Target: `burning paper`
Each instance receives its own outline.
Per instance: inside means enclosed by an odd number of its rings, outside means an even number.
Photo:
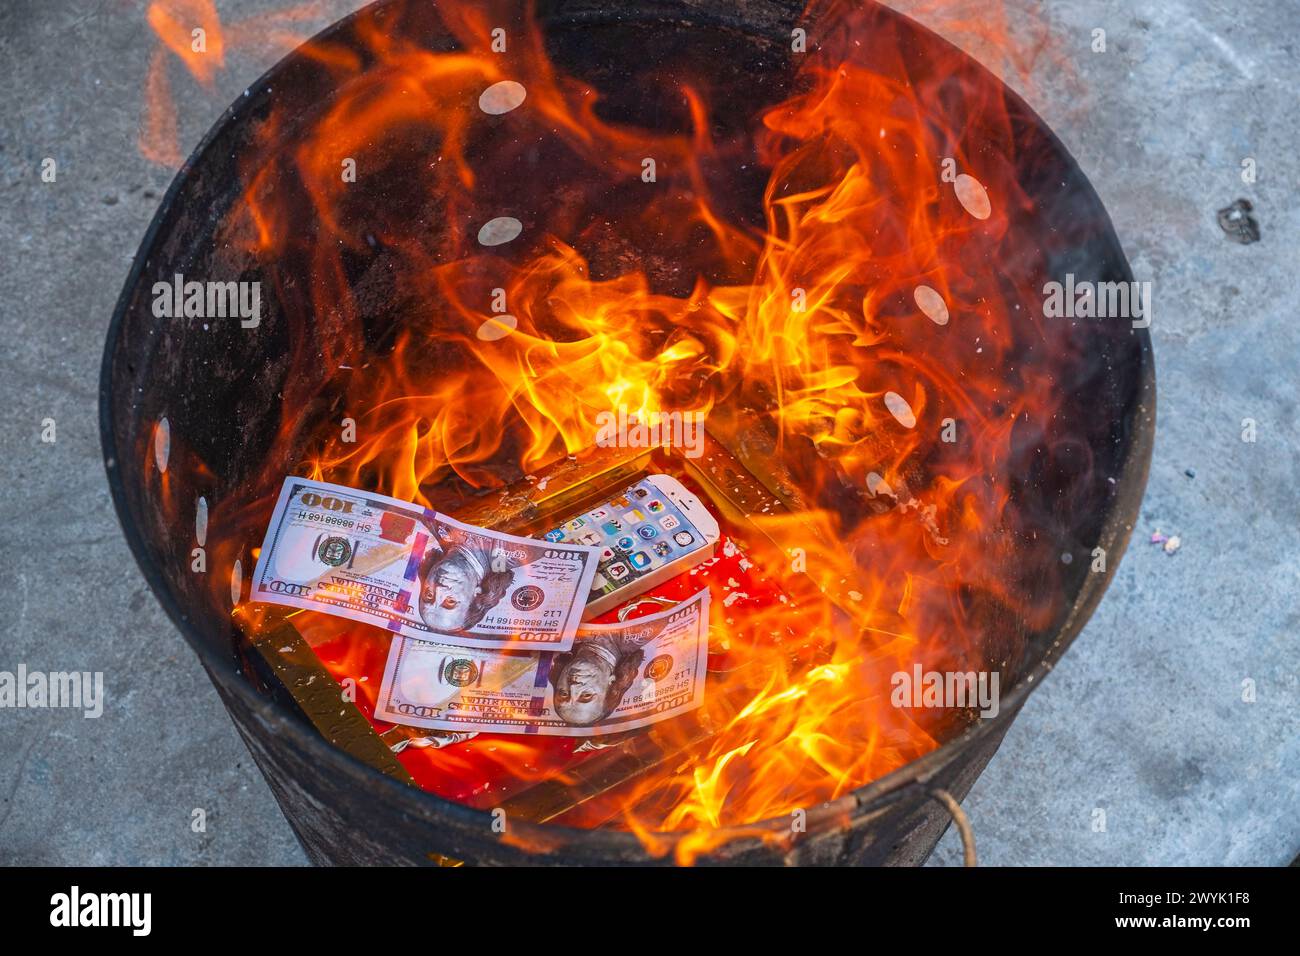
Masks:
[[[414,639],[395,638],[392,643],[375,712],[378,719],[433,729],[580,737],[624,731],[675,717],[702,704],[707,663],[709,591],[703,590],[681,604],[649,616],[617,624],[582,626],[569,653],[467,653],[462,649]]]
[[[179,429],[139,449],[170,527],[188,522],[196,488],[212,496],[210,564],[239,573],[207,576],[213,604],[265,599],[275,564],[253,571],[244,550],[270,509],[252,506],[295,460],[341,483],[446,508],[482,526],[524,504],[562,508],[580,497],[564,476],[638,450],[708,480],[711,500],[728,503],[729,528],[771,580],[772,601],[750,600],[751,585],[715,590],[720,674],[699,709],[652,727],[665,758],[564,821],[650,833],[739,827],[839,798],[933,750],[956,732],[946,712],[892,706],[889,677],[914,665],[941,672],[1029,666],[1026,637],[1050,632],[1070,609],[1055,536],[1091,498],[1091,478],[1051,449],[1091,447],[1089,415],[1073,416],[1067,382],[1092,380],[1080,325],[1043,316],[1043,282],[1106,222],[1053,220],[1077,187],[1042,187],[1057,147],[986,72],[875,4],[839,4],[808,16],[810,44],[773,83],[737,83],[735,69],[690,69],[684,44],[661,43],[655,83],[629,84],[557,34],[452,2],[412,19],[360,14],[356,29],[314,51],[322,94],[305,113],[287,88],[258,88],[257,142],[239,154],[216,236],[225,259],[276,290],[275,314],[248,331],[251,356],[274,336],[290,349],[257,379],[279,406],[255,418],[279,426],[243,482],[227,488],[225,461],[196,462]],[[341,680],[373,664],[362,698],[369,717],[388,646],[348,617],[442,645],[467,643],[431,632],[417,611],[393,611],[402,591],[417,608],[422,581],[404,576],[405,539],[388,573],[365,572],[352,599],[280,601],[327,611],[298,617]],[[466,803],[498,799],[498,782],[567,772],[556,738],[523,736],[404,753],[429,770],[421,785]],[[314,523],[301,530],[302,577],[353,583],[354,556],[332,571],[313,558],[313,546],[333,562],[357,535]],[[1021,495],[1027,464],[1040,460],[1080,491],[1043,512]],[[680,413],[682,441],[653,442],[624,420]],[[512,678],[524,704],[553,705],[549,673],[534,669]],[[711,438],[725,439],[735,460],[711,466]],[[494,52],[488,35],[506,23],[511,53]],[[446,654],[449,662],[483,660],[483,646]],[[410,703],[444,708],[432,683]],[[360,432],[339,429],[342,411],[366,418]],[[360,176],[340,177],[341,158],[353,157]],[[699,590],[702,568],[673,597]],[[654,156],[658,179],[641,177]],[[516,487],[533,474],[535,495]]]
[[[292,476],[284,481],[255,569],[250,600],[314,610],[386,628],[402,635],[465,647],[497,649],[527,647],[567,650],[572,646],[597,567],[600,549],[579,545],[549,543],[464,524],[439,513],[386,496]]]

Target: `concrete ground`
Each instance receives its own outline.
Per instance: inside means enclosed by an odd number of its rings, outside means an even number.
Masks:
[[[1150,483],[1133,543],[1101,607],[1052,677],[1035,693],[966,803],[985,864],[1286,864],[1300,851],[1300,541],[1298,268],[1300,143],[1300,8],[1258,0],[1009,0],[1010,21],[1021,31],[1031,15],[1043,17],[1060,48],[1026,80],[1012,79],[1080,160],[1109,209],[1138,279],[1153,283],[1160,422]],[[144,159],[136,145],[146,68],[154,47],[141,4],[127,0],[11,0],[0,7],[0,328],[5,350],[0,386],[1,592],[10,610],[0,643],[0,669],[104,671],[109,702],[98,720],[61,710],[0,710],[0,863],[294,864],[306,861],[202,671],[147,590],[122,539],[105,484],[97,431],[96,385],[105,329],[130,261],[172,173]],[[210,92],[173,70],[180,149],[186,154],[231,100],[279,55],[254,29],[256,45],[230,50]],[[1263,240],[1247,246],[1228,240],[1215,213],[1241,197],[1253,203]],[[217,0],[227,24],[281,4],[262,0]],[[931,862],[958,865],[961,848],[949,832]],[[1157,529],[1183,542],[1174,555],[1147,541]],[[307,32],[355,4],[336,0]],[[39,177],[46,156],[58,162],[55,183]],[[41,442],[44,419],[55,419],[56,442]],[[1256,441],[1242,441],[1243,418],[1256,422]],[[1106,30],[1107,51],[1093,52],[1095,29]],[[1254,160],[1257,182],[1241,179],[1246,159]]]

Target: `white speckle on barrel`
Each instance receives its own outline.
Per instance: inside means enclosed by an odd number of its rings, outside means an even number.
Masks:
[[[238,605],[242,595],[242,565],[240,560],[236,559],[233,564],[230,581],[230,592],[232,605]]]
[[[484,224],[478,232],[478,242],[485,246],[494,246],[507,243],[518,237],[522,231],[522,224],[519,220],[512,217],[497,217]]]
[[[894,496],[892,488],[884,478],[876,472],[872,471],[867,475],[867,489],[873,498],[878,494],[882,494]]]
[[[476,333],[480,340],[489,342],[499,340],[507,336],[517,328],[517,320],[515,316],[508,314],[503,314],[491,317],[482,323]]]
[[[170,452],[170,427],[168,419],[164,416],[158,421],[154,431],[154,457],[156,465],[160,473],[166,473]]]
[[[954,183],[954,190],[959,201],[965,210],[974,217],[981,220],[987,219],[991,214],[991,203],[986,189],[979,181],[972,176],[963,173],[957,176]]]
[[[949,310],[942,296],[934,289],[926,285],[918,285],[914,291],[914,299],[919,309],[937,325],[943,326],[949,323]]]
[[[205,546],[208,528],[208,505],[204,497],[200,496],[197,500],[195,518],[195,531],[197,543],[201,547]]]
[[[526,96],[525,86],[515,81],[509,80],[503,80],[490,86],[480,95],[478,103],[481,110],[489,115],[499,115],[512,111],[523,103]]]
[[[898,393],[890,391],[885,394],[884,401],[887,408],[896,420],[906,428],[913,428],[916,423],[916,418],[908,402]]]

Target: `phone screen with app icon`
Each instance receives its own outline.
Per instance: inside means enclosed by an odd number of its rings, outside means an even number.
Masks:
[[[602,551],[589,601],[612,593],[708,545],[705,537],[668,496],[648,479],[642,479],[609,501],[577,516],[545,534],[545,540],[599,546]]]

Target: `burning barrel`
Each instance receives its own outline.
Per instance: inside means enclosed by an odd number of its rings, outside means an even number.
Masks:
[[[513,6],[427,5],[384,0],[339,23],[273,68],[225,113],[172,184],[136,259],[109,329],[101,385],[101,424],[109,479],[126,537],[151,587],[200,658],[307,853],[318,863],[922,863],[1026,699],[1081,629],[1115,571],[1144,488],[1154,425],[1154,380],[1146,313],[1089,307],[1062,316],[1044,305],[1051,289],[1127,291],[1132,276],[1102,205],[1065,148],[1017,96],[955,48],[897,13],[872,5],[662,2],[611,12],[585,0],[539,4],[534,22]],[[432,734],[379,719],[375,700],[391,636],[379,627],[250,601],[250,581],[281,482],[302,474],[413,503],[478,527],[532,537],[648,474],[671,475],[698,496],[723,528],[714,557],[646,593],[656,606],[674,606],[702,586],[712,594],[704,699],[688,712],[619,734]],[[654,660],[621,693],[649,694],[671,664]],[[348,560],[347,541],[322,544],[329,563]],[[474,666],[454,660],[450,679],[471,684]],[[649,611],[627,606],[609,618],[633,620]]]

